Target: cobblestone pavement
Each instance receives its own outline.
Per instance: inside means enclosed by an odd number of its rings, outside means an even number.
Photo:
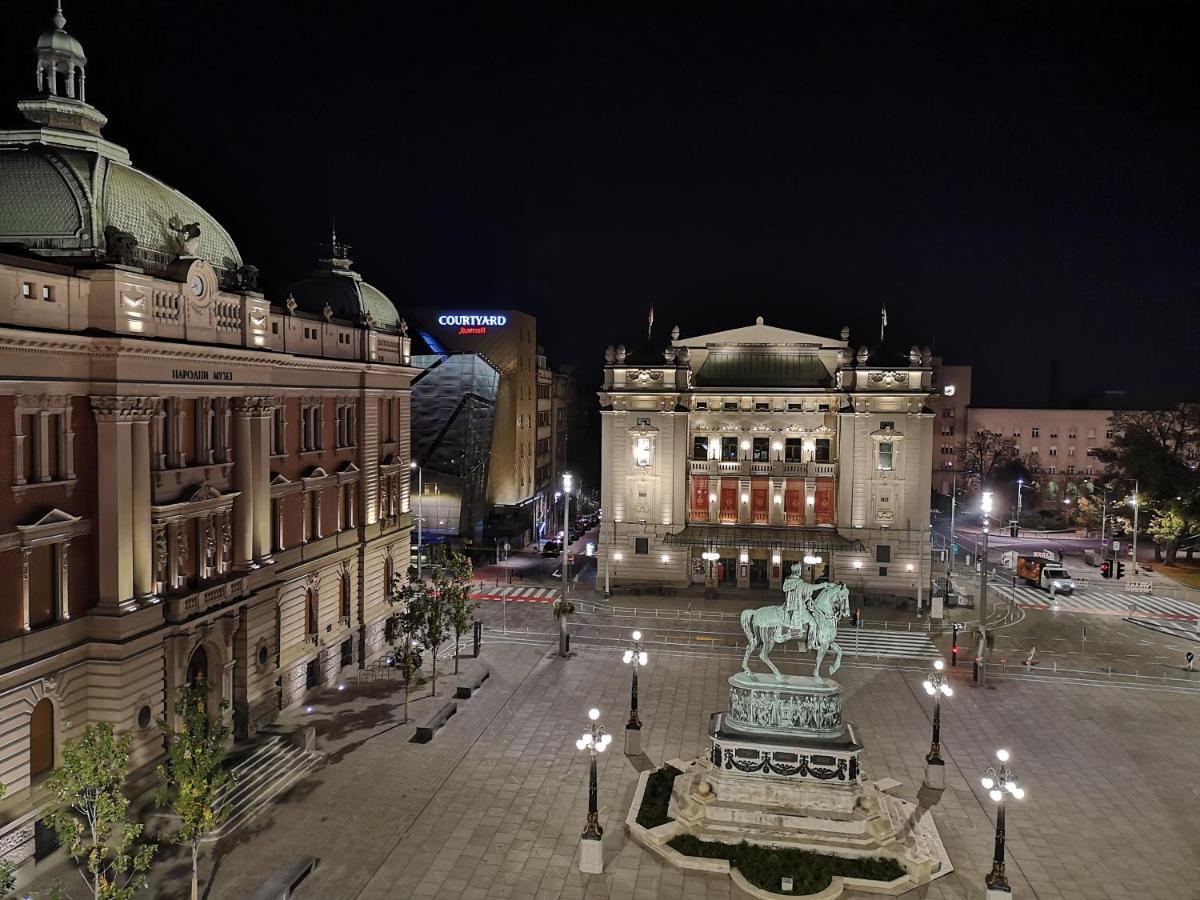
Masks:
[[[428,745],[409,743],[414,725],[399,725],[401,692],[397,682],[379,682],[321,696],[308,720],[316,723],[329,762],[205,861],[209,900],[250,897],[263,878],[292,856],[318,855],[322,864],[296,894],[298,900],[383,900],[387,898],[627,898],[635,900],[730,897],[732,886],[725,876],[686,875],[665,866],[626,838],[622,824],[641,769],[704,752],[709,714],[726,706],[726,679],[737,663],[721,656],[658,652],[643,673],[640,693],[646,757],[630,759],[621,752],[630,678],[615,649],[577,646],[571,659],[558,659],[547,642],[490,642],[480,661],[464,661],[464,672],[487,664],[493,676]],[[943,704],[943,747],[947,762],[947,789],[939,794],[919,788],[930,716],[918,667],[888,665],[846,667],[837,677],[847,689],[847,716],[859,729],[868,777],[902,780],[901,794],[931,807],[956,871],[909,895],[923,899],[980,897],[992,850],[993,806],[977,780],[996,747],[1007,746],[1028,794],[1009,809],[1009,872],[1016,898],[1110,900],[1200,898],[1200,793],[1195,776],[1194,726],[1198,701],[1194,695],[1119,687],[1001,681],[976,690],[954,672],[956,692]],[[586,759],[573,745],[592,705],[617,737],[600,764],[601,820],[605,827],[605,874],[580,875],[575,857],[586,808]],[[186,897],[186,865],[168,861],[156,866],[152,896]],[[418,719],[431,702],[421,698],[411,710]],[[447,676],[438,693],[450,694],[453,678]]]

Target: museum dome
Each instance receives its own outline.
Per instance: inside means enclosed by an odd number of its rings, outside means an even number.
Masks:
[[[394,304],[382,291],[363,280],[362,276],[351,268],[353,262],[349,257],[350,245],[339,242],[335,232],[329,244],[323,246],[323,257],[318,268],[308,278],[295,282],[286,289],[298,309],[322,316],[327,304],[333,317],[353,322],[363,321],[369,316],[373,324],[396,328],[400,322],[400,317]]]
[[[53,26],[37,40],[36,96],[19,102],[19,109],[36,128],[0,133],[0,242],[19,244],[43,256],[110,261],[136,265],[154,272],[167,272],[179,258],[203,257],[217,269],[225,285],[251,287],[234,241],[218,221],[187,196],[131,165],[127,150],[100,137],[106,118],[86,101],[85,57],[80,43],[64,31],[65,19],[59,4]]]

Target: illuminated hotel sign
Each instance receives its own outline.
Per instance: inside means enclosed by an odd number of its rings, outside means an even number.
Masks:
[[[438,316],[437,320],[440,325],[447,326],[458,326],[458,335],[486,334],[489,327],[499,327],[507,324],[507,316],[500,314],[445,314]]]

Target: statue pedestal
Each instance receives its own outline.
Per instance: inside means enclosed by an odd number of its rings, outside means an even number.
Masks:
[[[786,734],[793,737],[806,737],[823,740],[840,738],[845,729],[842,718],[843,694],[841,685],[834,681],[804,676],[749,675],[739,672],[728,679],[730,690],[730,707],[726,719],[728,728],[749,735],[771,735]]]

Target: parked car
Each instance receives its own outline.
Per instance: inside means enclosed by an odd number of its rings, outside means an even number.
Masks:
[[[552,557],[561,554],[562,546],[560,542],[552,540],[546,542],[543,546],[541,553],[541,556],[546,557]]]

